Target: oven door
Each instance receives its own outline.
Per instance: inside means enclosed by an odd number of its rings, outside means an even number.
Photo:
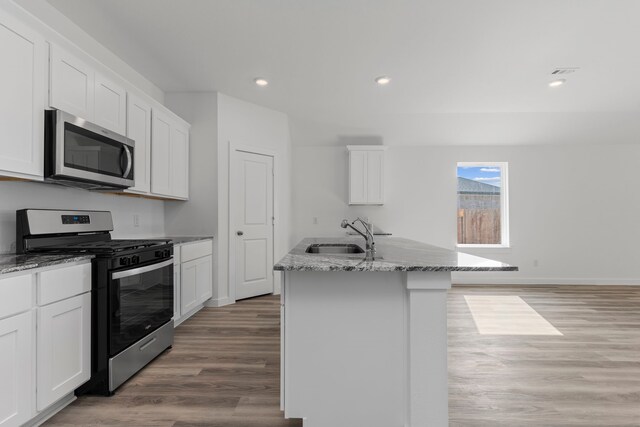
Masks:
[[[55,179],[67,179],[98,184],[120,188],[126,188],[134,185],[134,142],[130,139],[60,110],[54,110],[45,112],[47,141],[46,145],[50,147],[51,153],[47,158],[50,173],[48,177]]]
[[[173,258],[154,264],[110,273],[109,292],[109,355],[112,357],[166,323],[170,321],[173,315]]]

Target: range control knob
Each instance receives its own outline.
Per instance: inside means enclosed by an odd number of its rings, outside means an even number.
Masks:
[[[138,264],[140,261],[140,257],[137,255],[135,255],[131,257],[131,263],[134,264]]]
[[[119,265],[125,266],[129,265],[131,263],[131,259],[127,257],[121,257],[119,263],[121,264]]]
[[[165,258],[166,257],[170,257],[171,255],[171,251],[169,249],[165,249],[163,254]]]
[[[159,250],[156,250],[155,253],[155,257],[159,258],[163,256],[163,251]]]

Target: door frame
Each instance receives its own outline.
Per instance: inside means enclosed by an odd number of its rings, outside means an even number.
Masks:
[[[236,165],[235,158],[236,152],[243,152],[271,157],[273,162],[273,178],[272,182],[273,206],[272,248],[274,261],[276,256],[276,226],[279,232],[278,210],[278,194],[276,190],[276,184],[278,176],[277,170],[278,160],[278,156],[276,151],[264,148],[255,147],[239,144],[234,144],[229,140],[229,157],[228,161],[229,167],[228,195],[229,193],[228,218],[228,269],[229,291],[229,298],[234,304],[236,301],[236,243],[235,234],[236,230],[232,213],[234,204],[236,200],[233,190],[234,186],[234,178],[236,170]],[[276,292],[275,273],[272,269],[273,287],[272,294]]]

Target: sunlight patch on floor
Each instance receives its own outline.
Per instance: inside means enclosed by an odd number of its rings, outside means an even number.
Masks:
[[[564,335],[552,325],[521,298],[517,296],[465,295],[464,297],[470,310],[479,333],[485,335]]]

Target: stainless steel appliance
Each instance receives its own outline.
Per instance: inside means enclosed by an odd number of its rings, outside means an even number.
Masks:
[[[170,240],[113,240],[109,232],[114,230],[111,213],[107,211],[79,211],[26,209],[17,211],[17,253],[42,253],[95,254],[92,267],[92,375],[90,381],[77,390],[77,394],[89,393],[111,395],[123,383],[173,344],[173,246]]]
[[[47,181],[63,184],[69,186],[95,190],[114,190],[127,188],[134,185],[134,141],[128,138],[60,110],[46,110],[45,115],[45,169],[44,174]]]

